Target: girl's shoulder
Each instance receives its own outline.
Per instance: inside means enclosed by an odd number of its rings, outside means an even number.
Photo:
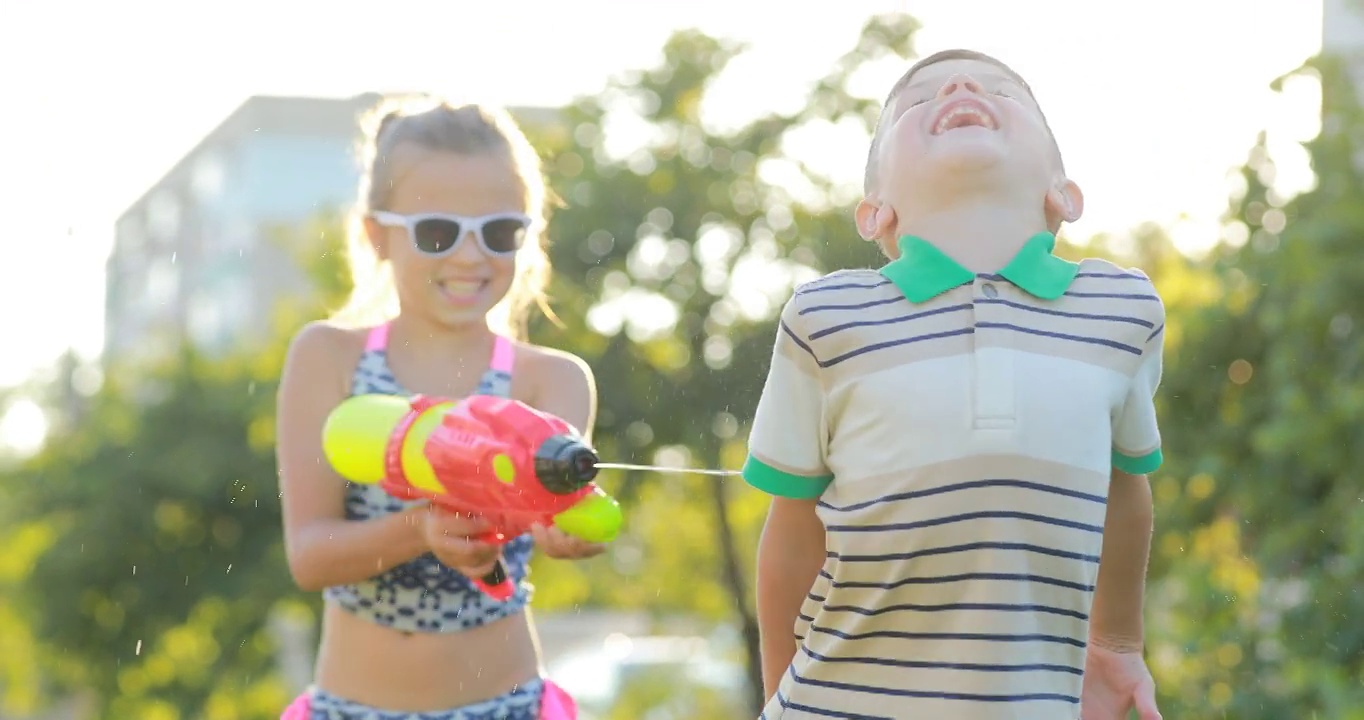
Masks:
[[[592,372],[588,363],[578,356],[570,352],[522,341],[512,340],[515,351],[514,375],[528,379],[538,385],[580,381],[586,379],[589,383],[593,382]]]
[[[285,362],[286,376],[290,375],[290,368],[307,377],[326,381],[335,378],[346,380],[364,352],[369,332],[369,328],[357,328],[345,326],[326,320],[315,320],[302,327],[291,340]]]
[[[596,386],[591,368],[583,359],[569,352],[522,342],[514,342],[516,354],[513,366],[513,379],[514,396],[540,410],[559,416],[590,439],[596,416]]]

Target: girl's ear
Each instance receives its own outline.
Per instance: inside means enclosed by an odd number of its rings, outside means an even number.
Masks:
[[[366,216],[363,221],[365,234],[377,258],[381,261],[389,260],[387,228],[370,216]]]

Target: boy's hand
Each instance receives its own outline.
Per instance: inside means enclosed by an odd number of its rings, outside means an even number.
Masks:
[[[443,564],[471,578],[480,578],[492,571],[501,554],[498,546],[474,538],[489,529],[489,523],[483,519],[449,512],[431,505],[423,515],[423,536],[431,552]]]
[[[606,545],[602,543],[591,543],[567,534],[556,527],[536,524],[531,527],[531,533],[536,546],[540,548],[546,555],[558,559],[581,559],[593,557],[604,552]]]
[[[1088,646],[1081,701],[1081,720],[1126,720],[1131,709],[1136,708],[1139,720],[1162,720],[1155,698],[1154,680],[1140,652],[1120,652],[1104,648],[1092,642]]]

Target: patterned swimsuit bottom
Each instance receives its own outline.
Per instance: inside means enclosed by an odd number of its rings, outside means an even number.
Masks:
[[[298,697],[282,715],[280,720],[575,720],[576,708],[571,698],[550,681],[536,679],[497,697],[462,707],[436,711],[414,712],[388,711],[368,706],[313,688]]]

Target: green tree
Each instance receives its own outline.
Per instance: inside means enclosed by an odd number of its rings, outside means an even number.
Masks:
[[[107,383],[40,455],[4,474],[7,560],[0,565],[0,623],[11,706],[30,709],[41,702],[39,678],[50,681],[54,695],[73,690],[94,692],[96,716],[162,719],[254,720],[277,717],[291,690],[277,673],[272,621],[284,612],[315,612],[317,599],[301,597],[288,575],[283,555],[273,442],[274,396],[289,329],[320,314],[347,290],[339,270],[335,218],[323,218],[286,234],[306,270],[316,278],[316,294],[279,308],[274,336],[267,344],[228,358],[207,359],[187,350],[157,367],[112,368]],[[46,651],[25,649],[30,629]],[[60,401],[65,394],[59,381],[52,397]]]
[[[1227,222],[1228,238],[1213,260],[1223,297],[1184,318],[1184,332],[1166,377],[1163,414],[1173,467],[1155,485],[1160,513],[1167,527],[1158,544],[1156,567],[1166,646],[1153,652],[1170,716],[1189,718],[1364,718],[1364,633],[1354,621],[1364,610],[1357,584],[1364,567],[1364,513],[1357,476],[1364,463],[1357,427],[1364,418],[1364,351],[1354,326],[1364,314],[1364,265],[1358,261],[1358,238],[1364,235],[1364,113],[1341,63],[1320,57],[1298,71],[1320,76],[1324,97],[1322,134],[1307,144],[1317,187],[1286,202],[1271,189],[1276,171],[1261,138],[1240,174],[1245,188],[1233,198]]]
[[[282,552],[272,446],[273,381],[279,364],[263,357],[247,362],[210,363],[187,354],[139,389],[151,396],[141,401],[112,382],[93,402],[86,422],[8,479],[23,486],[22,507],[41,521],[29,527],[28,533],[55,533],[25,581],[36,632],[52,653],[58,678],[68,686],[95,690],[101,717],[179,718],[188,712],[207,718],[267,718],[286,700],[286,690],[272,673],[274,659],[267,624],[278,601],[293,595]]]

